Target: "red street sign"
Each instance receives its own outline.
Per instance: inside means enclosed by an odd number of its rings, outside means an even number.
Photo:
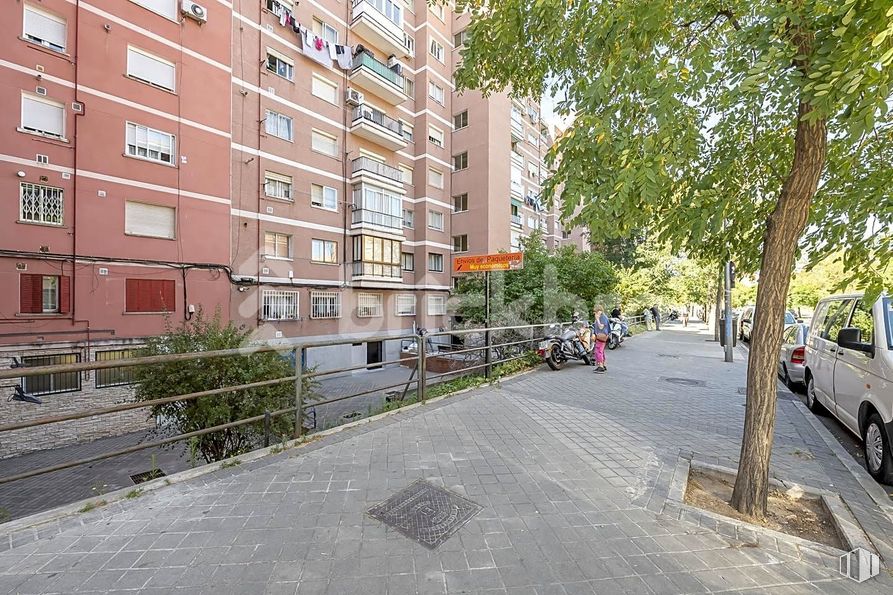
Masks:
[[[465,273],[499,271],[519,270],[523,268],[524,255],[520,252],[514,253],[502,253],[476,256],[454,257],[453,262],[453,273]]]

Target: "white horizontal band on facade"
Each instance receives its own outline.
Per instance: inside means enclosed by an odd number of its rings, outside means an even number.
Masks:
[[[431,73],[442,81],[446,85],[449,87],[450,91],[455,91],[455,86],[452,82],[429,65],[426,64],[416,69],[412,69],[406,66],[404,69],[414,75],[418,74],[418,73],[427,71]]]
[[[424,197],[414,198],[404,197],[404,202],[415,204],[424,202],[429,203],[445,208],[452,210],[454,205],[432,198],[428,197]]]
[[[81,0],[65,0],[70,4],[81,7],[81,8],[119,25],[174,49],[180,51],[227,73],[233,72],[230,67],[191,49],[179,44],[173,42],[162,36],[156,34],[148,30],[133,24],[112,14],[86,3]]]
[[[430,154],[426,153],[414,156],[404,152],[405,151],[396,151],[395,153],[405,158],[415,161],[422,159],[428,159],[442,165],[451,171],[453,170],[453,165],[442,160]]]
[[[238,209],[231,209],[231,214],[237,217],[274,223],[295,227],[310,229],[343,235],[346,230],[342,227],[338,227],[314,223],[288,218]]]
[[[358,292],[367,292],[370,288],[351,285],[351,282],[346,282],[339,280],[314,279],[262,276],[259,279],[259,283],[271,283],[293,285],[297,288],[301,287],[297,283],[304,285],[318,285],[323,286],[338,287],[346,289],[352,289]],[[449,285],[413,284],[400,283],[391,288],[376,288],[376,290],[387,289],[394,291],[413,289],[439,291],[448,291],[452,289]],[[234,270],[233,276],[243,279],[254,281],[258,281],[258,277],[254,275],[242,274]]]
[[[428,108],[419,111],[419,112],[414,113],[407,107],[400,105],[396,108],[409,116],[416,118],[424,114],[426,114],[437,120],[452,131],[454,127],[453,123]]]
[[[446,47],[449,47],[451,50],[455,48],[452,40],[450,40],[439,31],[435,28],[430,19],[426,19],[424,22],[414,27],[412,26],[407,26],[414,32],[416,32],[423,27],[428,27],[442,39],[445,43]]]
[[[346,178],[318,168],[313,167],[270,153],[236,143],[232,143],[232,149],[251,155],[260,157],[311,173],[327,177],[342,183],[348,181]]]
[[[428,240],[424,240],[420,241],[405,241],[401,243],[406,246],[416,247],[421,246],[432,247],[446,250],[451,251],[453,250],[453,246],[449,244],[444,244]]]
[[[201,130],[227,138],[231,138],[230,133],[159,110],[87,87],[78,85],[77,89],[73,82],[40,72],[33,69],[0,59],[0,67],[9,69],[36,77],[40,75],[42,79],[67,88],[76,90],[121,105],[141,111]]]
[[[71,174],[74,172],[73,168],[50,164],[42,164],[38,163],[33,159],[27,159],[4,154],[0,154],[0,161],[28,167],[34,167],[39,169]]]

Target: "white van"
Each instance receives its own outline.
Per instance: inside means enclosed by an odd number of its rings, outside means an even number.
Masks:
[[[889,483],[893,478],[893,456],[890,451],[893,440],[893,298],[881,295],[873,304],[864,302],[862,293],[829,297],[820,301],[815,311],[806,345],[806,361],[807,405],[814,412],[822,408],[827,409],[845,426],[862,439],[865,458],[868,471],[876,480]]]

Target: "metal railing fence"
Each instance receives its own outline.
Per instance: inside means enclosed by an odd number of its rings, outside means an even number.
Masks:
[[[6,421],[0,424],[0,439],[7,432],[32,429],[47,425],[96,417],[172,403],[184,402],[292,382],[294,389],[293,406],[241,419],[36,469],[32,469],[0,478],[0,485],[111,458],[249,424],[264,424],[264,446],[269,446],[271,420],[283,415],[294,415],[294,436],[298,438],[305,433],[304,420],[309,409],[379,392],[402,388],[404,399],[412,386],[415,390],[415,401],[424,402],[427,397],[427,389],[451,377],[481,371],[485,377],[490,378],[494,367],[525,357],[545,335],[547,329],[555,323],[542,324],[448,330],[424,334],[388,335],[362,338],[364,343],[381,342],[398,342],[408,346],[400,359],[322,370],[306,369],[307,353],[310,349],[353,345],[356,339],[338,339],[319,341],[308,341],[291,345],[276,345],[266,344],[234,349],[146,356],[51,365],[20,367],[0,371],[0,380],[25,379],[43,375],[64,374],[79,374],[114,369],[121,373],[138,367],[223,358],[247,357],[255,354],[276,352],[294,358],[294,374],[235,385],[141,401],[130,401],[105,407],[96,407],[39,417],[25,421]],[[378,386],[322,400],[315,401],[305,391],[304,381],[345,373],[379,368],[394,365],[408,365],[410,369],[409,379],[389,386]],[[428,374],[429,363],[435,360],[452,358],[457,367],[432,375]],[[439,338],[451,341],[464,337],[467,344],[458,350],[446,342],[437,342]],[[480,354],[468,359],[455,360],[457,355]],[[430,350],[431,346],[443,346],[445,349]],[[419,349],[420,341],[427,348]]]

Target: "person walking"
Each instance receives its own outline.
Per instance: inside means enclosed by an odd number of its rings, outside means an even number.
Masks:
[[[687,305],[683,307],[682,313],[682,317],[683,327],[687,327],[688,326],[689,318],[689,306]]]
[[[651,309],[651,312],[654,320],[655,326],[655,330],[660,331],[660,312],[657,304],[654,304]]]
[[[651,309],[646,307],[643,311],[644,321],[645,319],[646,330],[648,331],[652,330],[652,313]]]
[[[606,373],[606,369],[605,347],[610,335],[610,322],[601,304],[594,307],[593,331],[594,347],[593,353],[596,367],[595,373]]]

